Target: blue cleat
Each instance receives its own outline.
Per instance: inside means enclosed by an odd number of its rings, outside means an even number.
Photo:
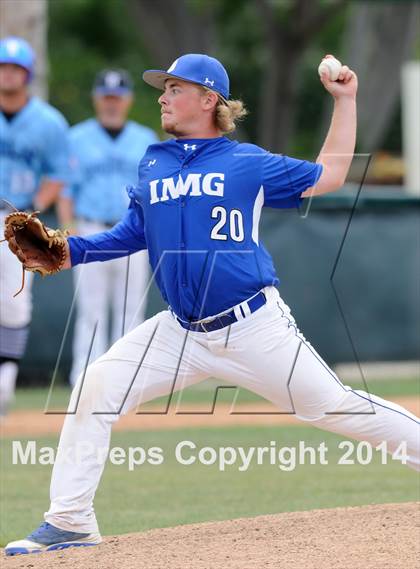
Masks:
[[[101,535],[94,533],[80,533],[63,530],[52,525],[47,522],[43,522],[37,529],[24,539],[9,543],[5,548],[5,555],[10,556],[22,554],[39,553],[43,552],[63,549],[71,547],[91,546],[99,544],[102,540]]]

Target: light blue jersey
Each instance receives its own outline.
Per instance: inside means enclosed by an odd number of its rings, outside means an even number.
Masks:
[[[96,119],[90,119],[71,128],[70,135],[74,184],[70,191],[66,190],[65,195],[73,197],[74,203],[74,211],[76,217],[112,224],[120,220],[125,214],[129,201],[126,191],[127,184],[135,184],[137,177],[137,166],[149,145],[158,142],[156,134],[150,129],[131,121],[127,122],[123,130],[116,138],[112,138]]]
[[[49,179],[68,182],[69,176],[69,156],[68,125],[62,114],[49,104],[33,96],[28,102],[9,122],[1,111],[0,114],[0,198],[6,199],[18,209],[23,210],[31,207],[34,197],[38,191],[41,179],[45,177]],[[0,202],[0,207],[4,207],[4,202]]]

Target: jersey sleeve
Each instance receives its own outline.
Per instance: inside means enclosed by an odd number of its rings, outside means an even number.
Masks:
[[[147,249],[147,245],[144,230],[144,222],[143,213],[141,208],[133,198],[130,202],[129,207],[123,219],[110,230],[91,235],[86,237],[72,236],[68,238],[72,266],[97,261],[105,261],[126,256],[141,250]]]
[[[263,155],[262,172],[262,183],[264,190],[264,205],[269,207],[278,208],[291,208],[298,207],[303,200],[300,195],[307,189],[316,184],[322,172],[322,165],[307,161],[293,158],[284,155],[274,154],[267,152]]]
[[[69,162],[70,158],[69,133],[68,126],[64,118],[60,117],[50,123],[48,128],[45,133],[45,141],[44,174],[47,178],[68,183],[70,182],[71,175]]]

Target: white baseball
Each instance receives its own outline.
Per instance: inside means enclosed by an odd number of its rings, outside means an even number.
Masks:
[[[320,76],[323,71],[327,72],[329,76],[330,81],[335,81],[338,79],[339,75],[342,65],[340,61],[335,58],[327,58],[323,59],[318,68],[318,72]]]

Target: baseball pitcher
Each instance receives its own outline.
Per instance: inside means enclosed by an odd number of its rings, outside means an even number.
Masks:
[[[71,397],[69,409],[78,410],[65,419],[51,481],[51,505],[41,526],[25,539],[11,543],[5,548],[8,555],[99,543],[101,539],[92,503],[106,461],[95,454],[96,447],[108,447],[112,425],[118,420],[120,406],[124,414],[141,403],[197,383],[213,375],[261,395],[284,412],[294,412],[297,418],[320,428],[376,445],[385,440],[391,453],[405,440],[409,466],[420,470],[419,419],[400,406],[344,385],[301,333],[289,309],[276,288],[279,282],[270,255],[260,240],[259,225],[262,208],[297,208],[304,199],[339,189],[346,177],[355,147],[357,76],[345,64],[336,81],[321,73],[321,81],[334,100],[334,110],[329,131],[316,163],[275,155],[253,144],[243,144],[225,137],[245,111],[242,102],[230,99],[228,74],[219,61],[206,55],[188,54],[177,59],[167,71],[153,70],[144,72],[143,80],[163,92],[158,99],[162,115],[162,128],[174,137],[164,142],[150,145],[139,166],[138,185],[127,190],[131,201],[123,219],[113,229],[87,237],[69,236],[66,268],[90,261],[102,261],[147,249],[158,287],[169,307],[118,340],[107,353],[88,366],[84,380],[81,373]]]

